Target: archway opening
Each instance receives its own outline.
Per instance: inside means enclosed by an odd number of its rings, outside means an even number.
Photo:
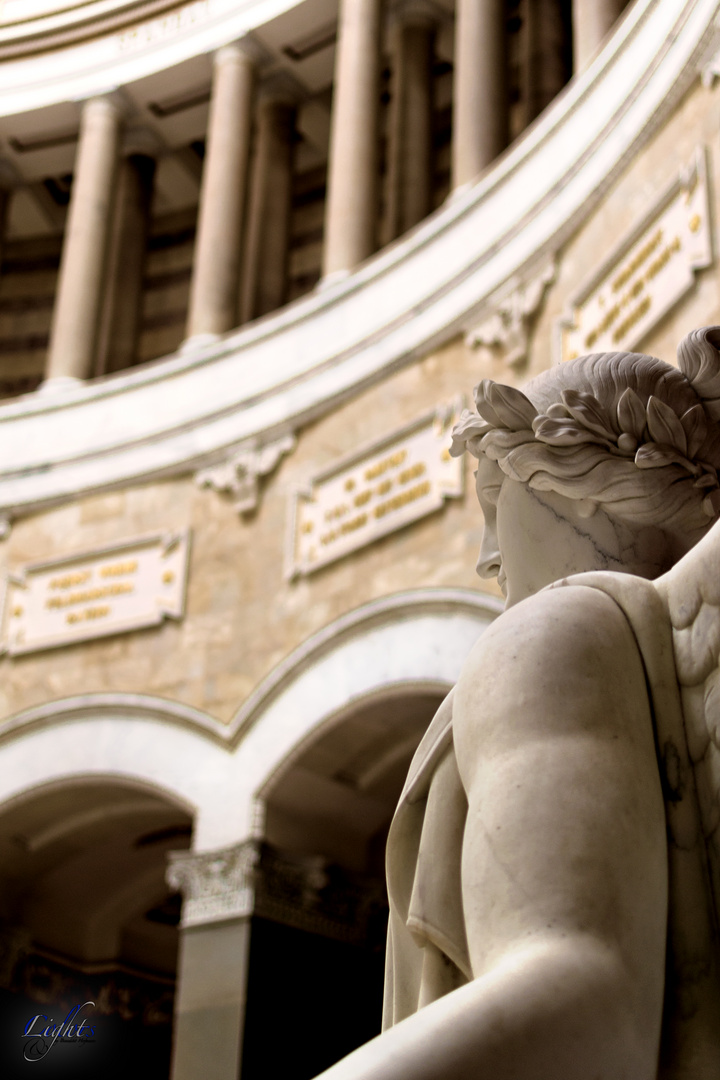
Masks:
[[[444,694],[423,689],[380,694],[367,699],[320,729],[314,740],[303,745],[263,794],[266,801],[266,826],[256,891],[256,909],[252,925],[242,1080],[260,1080],[274,1074],[290,1080],[306,1080],[380,1032],[387,909],[383,855],[389,826],[413,754]]]
[[[0,1070],[5,1077],[24,1076],[28,1067],[22,1054],[46,1051],[59,1075],[126,1077],[142,1062],[149,1076],[168,1076],[169,1069],[180,901],[164,882],[167,851],[189,846],[193,822],[187,811],[153,789],[109,778],[87,777],[46,786],[0,807],[0,999],[7,1038],[0,1041]],[[61,1030],[53,1043],[54,1029],[63,1024],[76,1005],[92,1002],[70,1019],[85,1020],[84,1037]],[[28,1040],[19,1039],[34,1016],[41,1018],[28,1028]],[[46,1029],[50,1037],[32,1039]]]

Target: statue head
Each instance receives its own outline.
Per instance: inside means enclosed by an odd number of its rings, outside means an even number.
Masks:
[[[565,516],[579,536],[578,521],[601,515],[590,531],[597,532],[601,519],[616,537],[622,535],[622,550],[629,552],[639,542],[658,551],[656,572],[660,573],[698,541],[720,515],[720,352],[720,326],[693,331],[678,346],[678,369],[652,357],[634,353],[591,354],[552,368],[528,383],[523,391],[484,379],[474,390],[477,413],[465,412],[453,432],[453,455],[468,451],[480,460],[479,484],[488,484],[488,462],[495,462],[496,486],[508,478],[534,494],[537,503],[549,506],[555,518]],[[617,553],[599,565],[571,565],[570,570],[609,568],[644,572]],[[487,574],[502,568],[480,563],[479,572]]]

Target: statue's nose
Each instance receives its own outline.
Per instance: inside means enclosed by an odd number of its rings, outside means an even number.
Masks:
[[[495,529],[488,526],[486,521],[481,548],[476,566],[476,573],[483,578],[493,578],[497,576],[502,566],[502,561]]]

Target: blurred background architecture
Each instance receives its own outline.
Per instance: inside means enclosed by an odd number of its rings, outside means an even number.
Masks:
[[[448,458],[449,430],[473,384],[485,376],[516,384],[580,352],[638,348],[668,360],[689,328],[720,321],[717,262],[717,177],[720,172],[720,4],[708,0],[216,0],[4,0],[0,10],[0,552],[4,582],[0,664],[0,1001],[6,1017],[42,1015],[90,998],[116,1041],[102,1074],[196,1080],[307,1079],[379,1030],[385,919],[383,846],[413,750],[475,639],[503,607],[497,587],[473,574],[482,528],[469,465]]]

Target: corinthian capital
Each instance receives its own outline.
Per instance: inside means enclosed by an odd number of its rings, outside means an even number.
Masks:
[[[251,915],[254,903],[254,869],[258,860],[258,846],[253,839],[231,847],[202,853],[184,852],[170,853],[166,879],[171,888],[179,890],[183,897],[182,927],[190,927]]]

